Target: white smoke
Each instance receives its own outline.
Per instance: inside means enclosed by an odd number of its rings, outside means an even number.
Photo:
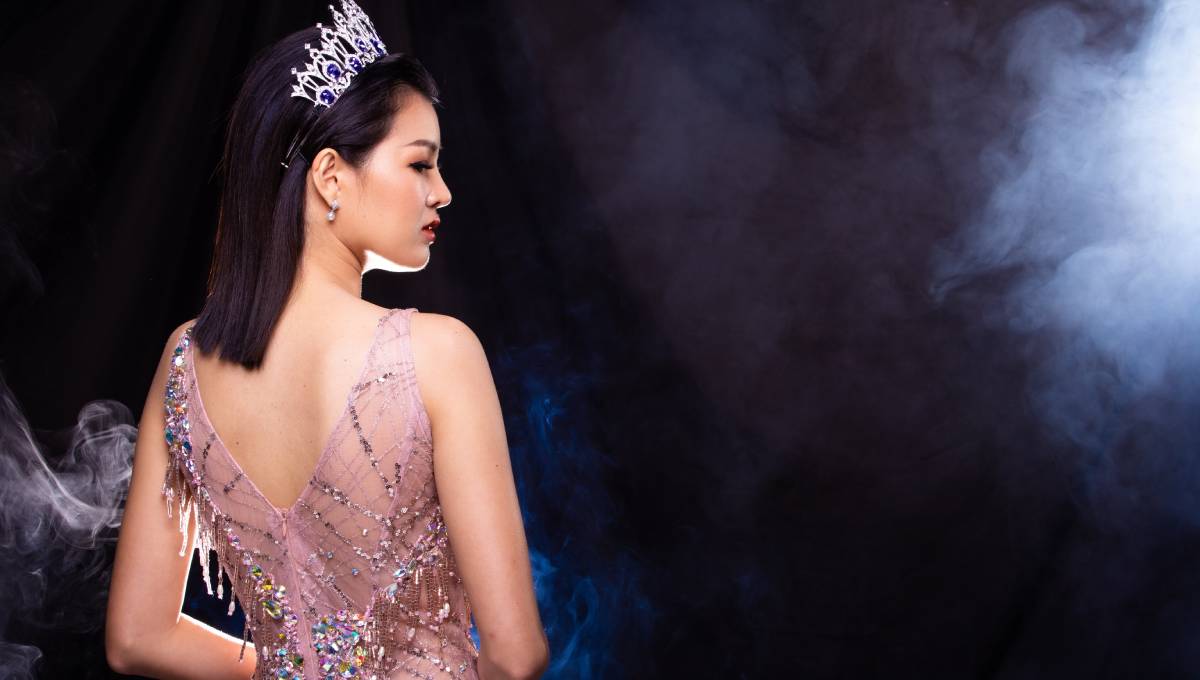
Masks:
[[[1070,440],[1093,451],[1105,451],[1118,440],[1123,408],[1193,374],[1200,360],[1200,190],[1200,2],[1167,1],[1148,8],[1144,30],[1128,45],[1112,47],[1111,15],[1078,11],[1059,4],[1028,14],[1015,26],[1007,73],[1015,88],[1027,88],[1032,106],[1020,122],[1018,140],[997,140],[980,159],[995,188],[981,214],[935,260],[934,295],[940,299],[985,281],[1004,281],[1000,305],[991,315],[1015,331],[1044,341],[1031,390],[1032,404],[1048,424]]]
[[[99,400],[85,404],[70,435],[66,453],[50,461],[35,438],[12,393],[0,377],[0,581],[5,585],[0,591],[0,678],[38,678],[37,664],[43,652],[28,640],[51,630],[53,635],[99,632],[103,625],[112,564],[107,548],[115,542],[131,472],[131,461],[137,433],[129,408],[117,401]]]

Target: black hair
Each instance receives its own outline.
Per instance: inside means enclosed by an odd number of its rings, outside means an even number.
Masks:
[[[415,93],[440,106],[438,87],[427,69],[413,56],[392,52],[362,67],[331,107],[315,105],[311,99],[291,95],[297,80],[291,69],[303,71],[309,58],[305,43],[319,44],[319,28],[309,27],[287,36],[259,53],[249,67],[228,119],[225,144],[219,169],[222,182],[216,238],[207,283],[207,297],[194,325],[194,342],[205,353],[219,350],[219,356],[253,370],[260,367],[266,347],[293,285],[304,243],[304,216],[308,162],[321,148],[333,148],[353,167],[362,167],[377,144],[387,135],[394,117]],[[299,136],[301,155],[283,158]]]

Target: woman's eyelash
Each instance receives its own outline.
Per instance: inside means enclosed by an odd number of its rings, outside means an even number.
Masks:
[[[412,167],[418,168],[422,171],[428,170],[433,168],[434,166],[426,162],[418,162],[413,164],[412,163]],[[436,166],[439,170],[443,167],[440,163]]]

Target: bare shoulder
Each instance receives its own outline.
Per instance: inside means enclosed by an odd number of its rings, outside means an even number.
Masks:
[[[186,329],[194,323],[194,318],[186,321],[177,326],[169,335],[164,346],[162,354],[160,358],[160,371],[162,371],[170,361],[175,349],[181,341]]]
[[[466,323],[455,317],[438,313],[422,312],[414,312],[411,316],[411,331],[415,345],[417,341],[431,349],[440,350],[439,354],[446,351],[461,351],[480,344],[478,337]]]
[[[186,329],[195,323],[196,319],[192,318],[180,324],[171,332],[169,344],[173,346],[181,339]]]
[[[437,313],[415,312],[411,315],[410,326],[411,344],[421,396],[432,419],[439,410],[439,406],[443,401],[443,395],[451,393],[464,382],[475,382],[486,376],[488,383],[491,378],[485,351],[476,333],[463,321],[455,317]]]
[[[411,342],[416,361],[419,365],[432,369],[426,373],[440,373],[444,370],[450,370],[466,361],[477,361],[481,358],[486,362],[482,344],[476,333],[463,321],[455,317],[437,313],[415,312],[411,315],[410,324]]]
[[[150,385],[142,411],[142,427],[147,428],[161,421],[162,410],[160,406],[162,399],[162,391],[166,385],[176,348],[184,335],[184,331],[197,319],[189,319],[172,330],[162,348],[162,352],[158,357],[158,362],[155,368],[154,377],[150,379]]]

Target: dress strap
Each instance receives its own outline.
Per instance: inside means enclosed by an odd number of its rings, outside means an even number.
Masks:
[[[397,318],[398,332],[397,336],[396,359],[403,379],[404,387],[409,396],[411,416],[416,420],[416,431],[429,442],[432,438],[431,425],[426,408],[420,393],[411,337],[411,318],[419,309],[413,307],[402,309]]]

